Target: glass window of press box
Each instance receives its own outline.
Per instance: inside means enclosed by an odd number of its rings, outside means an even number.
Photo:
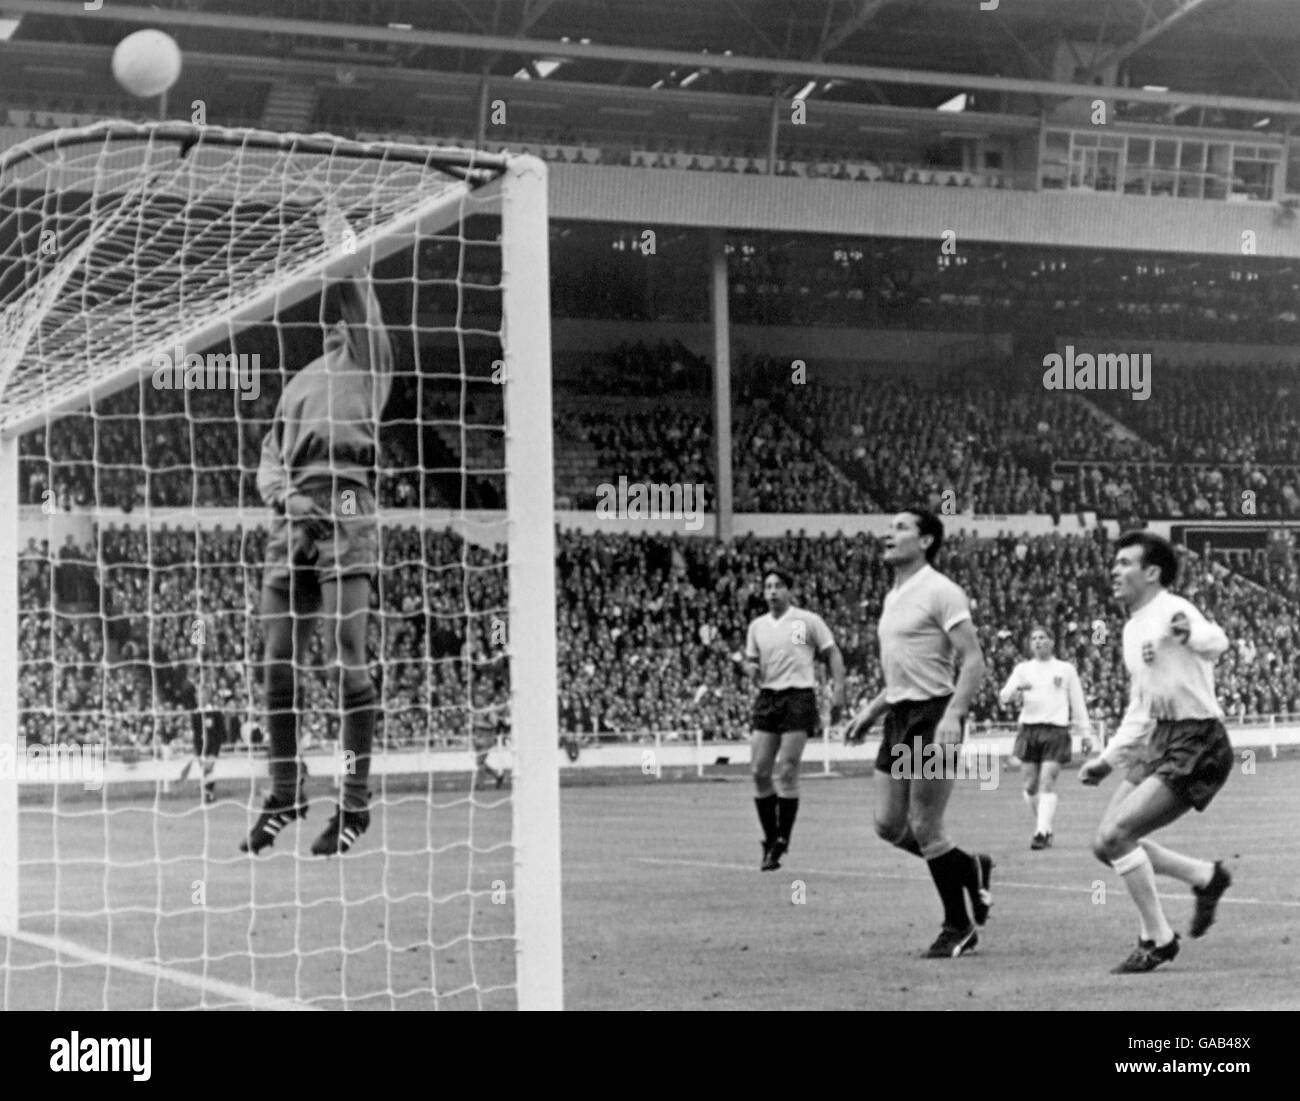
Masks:
[[[1293,150],[1287,160],[1287,180],[1282,179],[1285,152],[1282,144],[1209,138],[1203,136],[1171,137],[1053,129],[1045,132],[1040,168],[1040,188],[1115,194],[1231,201],[1273,201],[1286,193],[1300,193],[1300,151]]]

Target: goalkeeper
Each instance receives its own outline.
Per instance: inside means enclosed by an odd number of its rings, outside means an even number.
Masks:
[[[326,828],[311,845],[313,855],[345,854],[370,824],[368,778],[378,699],[365,659],[371,588],[378,569],[379,534],[373,483],[379,419],[391,391],[393,354],[369,277],[329,285],[322,300],[323,354],[286,382],[262,449],[256,487],[273,513],[263,574],[262,611],[265,640],[265,699],[272,789],[241,851],[256,853],[271,845],[284,827],[308,812],[298,762],[295,674],[305,663],[313,616],[322,617],[328,662],[337,666],[342,748],[346,765],[339,805]]]

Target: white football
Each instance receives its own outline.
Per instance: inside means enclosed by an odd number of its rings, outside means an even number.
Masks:
[[[160,95],[174,85],[180,74],[182,62],[181,52],[175,40],[165,33],[154,29],[145,29],[130,34],[117,45],[112,58],[112,71],[119,84],[129,92],[140,97],[152,97]]]

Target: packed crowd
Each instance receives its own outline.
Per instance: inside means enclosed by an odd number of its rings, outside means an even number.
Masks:
[[[844,652],[853,700],[864,699],[881,687],[876,625],[889,582],[878,541],[868,536],[741,538],[724,545],[678,537],[566,533],[557,542],[558,638],[561,728],[567,735],[699,730],[710,740],[744,736],[753,692],[739,666],[748,621],[764,611],[760,580],[764,567],[779,562],[796,574],[796,601],[823,614]],[[31,543],[21,558],[21,702],[26,736],[46,742],[98,742],[150,754],[189,731],[183,704],[188,683],[204,708],[255,716],[260,698],[261,637],[256,608],[264,534],[259,530],[182,530],[106,527],[96,549],[75,548],[98,567],[100,609],[54,600],[50,548]],[[465,543],[449,532],[386,527],[370,634],[370,661],[382,699],[381,745],[458,745],[474,718],[504,708],[508,687],[505,577],[501,553]],[[1058,655],[1078,664],[1093,715],[1113,722],[1124,710],[1126,689],[1119,643],[1123,623],[1109,589],[1110,546],[1101,532],[1090,537],[952,536],[939,565],[967,590],[990,671],[972,707],[976,720],[1010,719],[995,694],[1023,653],[1028,626],[1043,622],[1056,638]],[[1178,588],[1221,624],[1234,643],[1217,668],[1221,702],[1234,716],[1300,712],[1300,605],[1295,595],[1296,558],[1293,547],[1270,561],[1267,587],[1186,555]],[[336,737],[333,684],[315,637],[303,669],[303,740],[306,747]]]

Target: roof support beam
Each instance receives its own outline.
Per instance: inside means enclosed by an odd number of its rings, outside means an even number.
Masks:
[[[825,34],[810,59],[814,61],[821,61],[870,22],[888,0],[858,0],[857,9],[837,27]]]
[[[130,4],[113,4],[108,18],[121,22],[160,26],[206,28],[357,41],[385,42],[490,53],[642,63],[672,67],[698,67],[703,64],[716,71],[755,72],[790,78],[850,81],[947,89],[1065,97],[1094,96],[1095,85],[797,60],[731,56],[680,51],[445,32],[394,29],[344,24],[159,9]],[[1107,88],[1107,99],[1272,114],[1284,117],[1300,116],[1300,102],[1205,93],[1153,92],[1139,88]],[[45,0],[3,0],[7,13],[63,16],[83,14],[80,4]]]
[[[1084,70],[1076,75],[1076,81],[1088,82],[1111,66],[1122,62],[1168,31],[1188,15],[1212,0],[1136,0],[1144,10],[1142,28],[1136,37],[1096,59]]]

